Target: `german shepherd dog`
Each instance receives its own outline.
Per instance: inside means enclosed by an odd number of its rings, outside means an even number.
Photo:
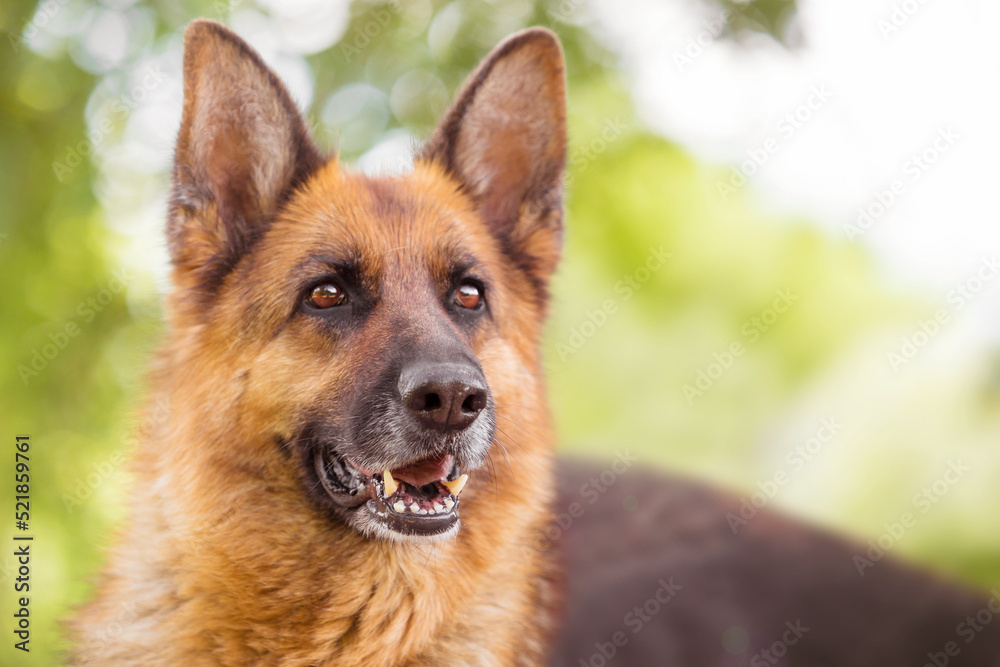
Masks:
[[[993,665],[999,653],[1000,597],[967,591],[887,558],[859,577],[852,558],[861,548],[773,515],[761,515],[735,537],[725,518],[737,502],[693,483],[637,472],[613,487],[555,543],[544,538],[550,521],[596,470],[579,463],[555,463],[538,345],[563,232],[561,194],[566,152],[564,65],[560,45],[551,31],[530,28],[505,40],[478,66],[405,176],[370,177],[353,172],[318,151],[285,87],[252,49],[221,24],[196,20],[185,33],[183,120],[177,141],[167,228],[174,289],[168,298],[169,333],[153,371],[151,404],[168,406],[169,419],[134,452],[131,517],[116,542],[94,599],[72,620],[76,664],[165,666],[192,665],[678,665]],[[643,510],[619,517],[623,497],[641,497]]]

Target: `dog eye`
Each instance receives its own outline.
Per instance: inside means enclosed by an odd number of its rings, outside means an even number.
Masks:
[[[456,288],[454,295],[456,304],[464,308],[471,309],[475,309],[480,305],[482,298],[482,292],[480,288],[474,284],[470,283],[463,283]]]
[[[345,291],[337,285],[333,283],[327,282],[316,286],[311,291],[307,301],[309,305],[319,309],[324,309],[336,306],[341,305],[347,301],[347,296]]]

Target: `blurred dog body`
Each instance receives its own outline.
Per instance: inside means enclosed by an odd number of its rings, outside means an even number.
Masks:
[[[584,510],[578,495],[602,470],[567,460],[555,466],[539,349],[550,278],[557,264],[563,231],[561,193],[566,150],[563,59],[556,36],[538,28],[518,33],[500,44],[473,74],[406,176],[369,177],[350,172],[317,151],[294,104],[276,76],[244,42],[220,24],[198,20],[186,34],[184,114],[176,151],[168,229],[174,287],[168,302],[170,332],[153,374],[152,404],[169,406],[170,419],[137,447],[130,520],[114,546],[96,596],[72,622],[77,664],[114,665],[608,665],[996,665],[1000,625],[983,625],[980,610],[1000,611],[1000,597],[969,592],[885,558],[860,576],[854,562],[860,548],[763,511],[736,534],[726,516],[740,511],[736,501],[692,483],[628,470]],[[565,511],[573,518],[550,540],[553,517]],[[970,617],[980,630],[963,632]]]
[[[578,516],[557,533],[567,575],[566,610],[552,665],[571,667],[609,665],[674,665],[700,667],[791,665],[817,667],[997,667],[1000,663],[1000,591],[977,593],[897,560],[869,544],[856,544],[763,509],[750,516],[740,499],[691,481],[630,469],[611,484],[599,480],[608,470],[579,462],[563,461],[558,465],[559,493],[557,512],[565,512],[576,502]],[[601,495],[591,504],[580,489],[592,488],[597,479]]]

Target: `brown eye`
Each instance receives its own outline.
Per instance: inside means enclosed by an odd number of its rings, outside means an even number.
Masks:
[[[323,283],[313,288],[308,298],[308,304],[316,308],[325,309],[340,305],[347,301],[346,293],[340,287],[332,283]]]
[[[478,307],[482,298],[482,294],[480,288],[473,284],[467,283],[462,283],[455,291],[455,302],[462,307],[469,309],[474,309]]]

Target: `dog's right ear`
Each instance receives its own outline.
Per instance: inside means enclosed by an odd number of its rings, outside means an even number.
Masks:
[[[210,294],[242,255],[264,231],[289,193],[322,164],[323,159],[312,142],[299,112],[284,86],[255,51],[225,26],[212,21],[193,21],[186,30],[184,52],[184,98],[183,117],[176,148],[169,219],[167,233],[171,258],[183,283]]]

